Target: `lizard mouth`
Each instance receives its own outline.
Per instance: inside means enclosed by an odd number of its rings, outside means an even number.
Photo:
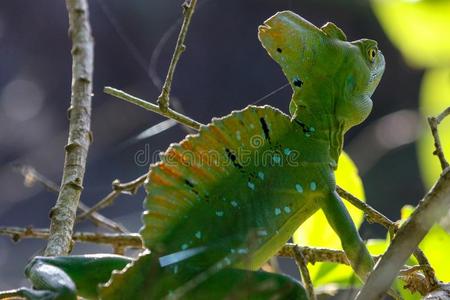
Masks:
[[[268,20],[266,20],[263,24],[258,27],[258,32],[259,34],[263,34],[267,32],[271,29],[270,25],[267,24]]]

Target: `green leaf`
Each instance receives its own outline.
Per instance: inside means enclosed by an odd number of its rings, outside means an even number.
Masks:
[[[295,233],[293,237],[294,242],[298,244],[319,247],[324,247],[338,249],[342,249],[340,240],[328,223],[321,209],[300,226],[300,227]],[[348,266],[338,264],[326,263],[318,263],[309,266],[310,274],[315,287],[331,283],[335,283],[344,286],[353,285],[359,281],[353,274],[353,270]],[[337,184],[360,199],[364,200],[364,190],[362,182],[358,174],[358,170],[353,162],[347,154],[342,153],[339,160],[339,166],[336,175]],[[363,220],[363,212],[345,201],[344,202],[356,226],[359,227]]]
[[[446,65],[450,65],[450,1],[440,0],[372,0],[372,6],[377,17],[386,33],[394,44],[398,47],[406,59],[411,63],[420,67],[433,67]]]
[[[424,76],[421,89],[420,102],[420,112],[425,117],[437,115],[450,105],[450,68],[441,68],[427,71]],[[418,142],[418,159],[421,170],[422,179],[428,188],[432,186],[439,176],[441,172],[441,167],[437,157],[433,155],[434,147],[434,142],[430,131],[427,125]],[[447,158],[450,158],[450,118],[444,120],[439,126],[439,131],[442,147]]]

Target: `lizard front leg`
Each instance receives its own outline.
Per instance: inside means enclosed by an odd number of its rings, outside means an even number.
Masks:
[[[352,267],[361,279],[365,280],[369,272],[372,270],[374,263],[370,254],[360,236],[348,212],[337,193],[335,191],[330,193],[328,197],[321,199],[321,206],[326,217],[329,223],[340,238],[344,250],[349,260]]]

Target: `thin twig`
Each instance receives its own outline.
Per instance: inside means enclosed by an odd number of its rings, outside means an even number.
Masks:
[[[112,186],[112,191],[106,196],[89,209],[87,210],[77,217],[77,220],[81,221],[97,211],[102,209],[112,204],[117,197],[122,194],[132,195],[136,193],[139,188],[144,184],[146,177],[147,179],[147,174],[144,174],[139,177],[129,182],[122,183],[117,179],[113,181]]]
[[[183,10],[184,18],[177,41],[175,49],[169,66],[167,75],[160,95],[157,101],[162,112],[167,112],[169,107],[169,103],[171,87],[175,70],[178,62],[183,52],[185,51],[186,47],[184,43],[191,20],[196,7],[197,0],[190,0],[190,3],[184,2],[183,6]]]
[[[307,262],[303,255],[301,250],[300,250],[299,246],[294,246],[293,251],[294,255],[294,259],[298,267],[304,284],[305,284],[308,295],[308,299],[311,300],[315,300],[317,299],[314,291],[314,287],[307,266]]]
[[[24,299],[23,290],[19,289],[14,289],[16,290],[0,291],[0,299],[14,300],[17,299]]]
[[[450,107],[448,107],[443,111],[436,117],[438,122],[439,125],[446,117],[450,115]]]
[[[445,157],[443,149],[440,140],[438,129],[438,125],[449,115],[450,115],[450,107],[448,107],[441,113],[438,116],[434,117],[430,117],[429,116],[428,121],[434,140],[435,151],[432,153],[438,157],[441,165],[442,170],[443,170],[449,166],[449,164]]]
[[[407,221],[401,226],[381,260],[377,263],[375,268],[370,274],[365,284],[356,299],[361,300],[370,300],[379,299],[384,291],[388,289],[400,269],[411,254],[432,227],[450,208],[450,168],[446,168],[436,183],[420,202],[416,209]]]
[[[115,232],[124,233],[129,233],[129,232],[123,225],[112,220],[97,212],[92,212],[94,213],[89,214],[87,218],[95,225],[99,227],[104,227],[109,229]],[[80,200],[78,208],[81,213],[85,213],[89,211],[90,207],[86,205],[82,202]]]
[[[90,129],[91,102],[92,92],[93,58],[94,54],[93,47],[93,40],[89,20],[88,5],[86,0],[65,0],[69,17],[69,33],[72,40],[72,93],[69,111],[69,135],[68,142],[65,148],[66,154],[60,191],[56,204],[51,211],[50,237],[44,254],[50,256],[65,255],[70,251],[73,228],[75,221],[76,212],[82,189],[88,150],[92,139],[92,133]]]
[[[394,237],[399,228],[399,224],[392,221],[381,213],[379,212],[368,204],[360,200],[352,194],[337,186],[336,190],[339,195],[353,205],[361,210],[365,213],[367,219],[371,222],[375,222],[380,224],[386,228],[389,232],[391,237]],[[420,265],[424,266],[423,271],[428,281],[430,288],[431,289],[437,285],[438,281],[435,275],[434,271],[425,255],[421,249],[417,247],[413,253]]]
[[[25,186],[30,187],[37,183],[41,184],[45,189],[51,192],[58,194],[59,192],[59,188],[56,183],[47,178],[31,166],[19,164],[13,166],[15,170],[21,174],[24,178],[24,182]],[[91,213],[88,218],[91,222],[97,226],[107,228],[113,231],[118,232],[127,233],[128,231],[124,226],[98,213]],[[78,208],[81,212],[86,212],[90,208],[81,201],[80,200]]]
[[[339,195],[350,203],[357,208],[364,212],[369,222],[374,222],[380,224],[391,232],[393,226],[397,225],[368,204],[360,200],[356,197],[350,193],[338,186],[336,186],[336,190]]]
[[[102,233],[80,232],[75,232],[72,237],[73,240],[79,242],[111,245],[114,247],[121,247],[142,248],[142,242],[139,234],[135,233]],[[16,242],[22,239],[32,238],[43,239],[48,239],[49,235],[49,229],[20,228],[18,227],[0,227],[0,235],[10,236],[12,240]]]
[[[105,87],[104,90],[105,93],[126,101],[141,107],[147,110],[157,113],[161,115],[172,119],[180,123],[198,131],[203,124],[202,124],[188,117],[169,108],[165,111],[162,111],[159,106],[146,101],[126,93],[126,92],[110,87]]]

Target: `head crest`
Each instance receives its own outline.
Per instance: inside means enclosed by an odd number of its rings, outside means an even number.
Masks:
[[[328,22],[320,28],[328,37],[335,38],[343,41],[347,41],[347,38],[344,32],[332,22]]]

